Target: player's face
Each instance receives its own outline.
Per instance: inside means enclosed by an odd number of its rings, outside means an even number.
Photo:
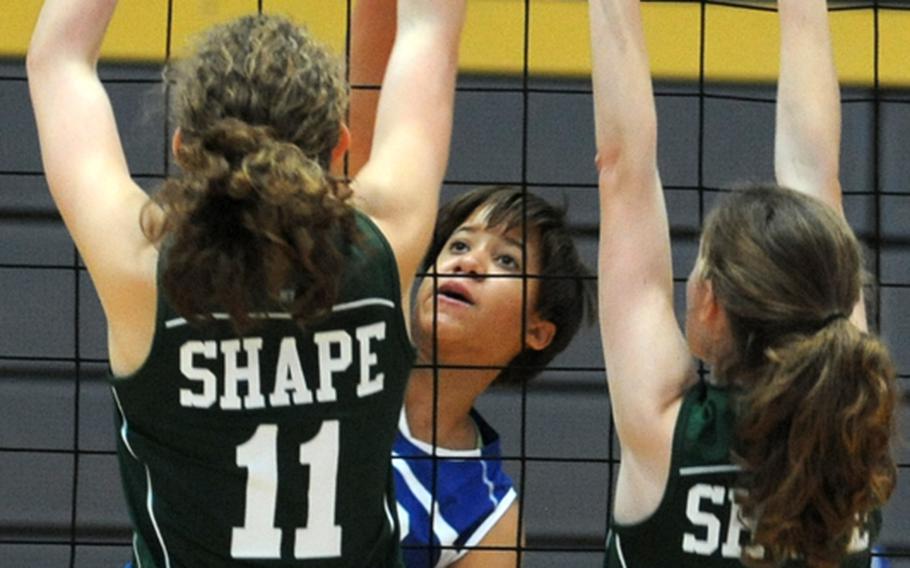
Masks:
[[[436,268],[437,277],[427,276],[421,283],[417,295],[415,335],[421,355],[428,358],[432,352],[434,327],[439,350],[437,356],[439,363],[482,365],[505,365],[521,351],[524,345],[538,349],[546,347],[552,337],[545,332],[541,335],[539,326],[552,325],[541,321],[528,306],[536,306],[539,284],[536,278],[528,278],[524,304],[526,314],[524,342],[522,336],[523,274],[536,275],[540,273],[539,236],[529,230],[529,242],[523,259],[520,226],[510,230],[486,225],[485,210],[477,209],[453,232],[437,257]]]

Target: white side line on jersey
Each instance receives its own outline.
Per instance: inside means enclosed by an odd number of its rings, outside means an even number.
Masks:
[[[139,459],[133,450],[129,442],[127,434],[128,427],[128,423],[116,390],[111,386],[111,390],[119,413],[122,421],[122,425],[120,429],[120,436],[125,446],[133,458],[139,461]]]
[[[482,469],[482,476],[484,484],[488,487],[488,497],[495,508],[498,504],[494,494],[495,486],[493,482],[489,477],[487,468],[487,464],[485,460],[481,460],[480,462]]]
[[[724,465],[698,466],[683,467],[679,469],[679,476],[685,476],[719,473],[727,473],[741,471],[741,467],[737,465],[729,464]]]
[[[438,503],[420,482],[414,474],[407,462],[397,452],[392,452],[392,465],[402,476],[407,486],[427,513],[431,512],[431,505],[434,510],[432,514],[433,520],[433,531],[440,539],[442,545],[453,545],[458,537],[458,532],[442,517]]]
[[[382,306],[395,309],[396,305],[393,301],[382,298],[367,298],[335,305],[333,305],[331,312],[339,312],[352,310],[368,306]],[[285,312],[266,312],[264,313],[251,313],[247,315],[252,319],[291,320],[292,314]],[[183,326],[189,322],[184,318],[180,317],[165,321],[165,328],[170,329]],[[211,318],[217,320],[230,320],[230,315],[225,313],[215,312],[210,314]]]
[[[492,528],[504,515],[517,498],[517,494],[513,488],[510,488],[509,492],[505,495],[496,508],[465,542],[465,549],[459,552],[458,559],[470,551],[470,548],[476,546],[483,539]]]
[[[386,493],[383,500],[384,509],[389,523],[390,529],[393,533],[396,525],[390,509],[390,503],[391,499],[389,494]]]
[[[622,551],[620,536],[617,534],[615,534],[616,548],[617,552],[622,568],[627,568],[627,564]]]
[[[160,531],[153,509],[153,504],[154,498],[149,469],[147,465],[139,459],[130,444],[127,436],[128,428],[128,423],[116,390],[112,387],[112,391],[117,408],[122,420],[122,425],[120,430],[120,434],[125,446],[132,457],[142,464],[145,470],[147,481],[147,490],[146,507],[164,556],[165,562],[165,568],[170,568],[170,563],[169,554],[165,543]],[[141,561],[138,554],[135,555],[139,564],[137,568],[141,568]],[[136,552],[135,539],[135,532],[133,544],[134,552]]]
[[[148,489],[146,506],[163,554],[165,562],[165,568],[171,568],[171,565],[168,551],[153,511],[154,498],[154,494],[151,482],[150,473],[148,467],[145,467]]]
[[[138,551],[137,537],[137,533],[134,532],[132,542],[133,553],[136,560],[137,564],[136,568],[142,568],[142,561]]]

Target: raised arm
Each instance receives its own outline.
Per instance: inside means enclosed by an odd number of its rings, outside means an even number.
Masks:
[[[429,243],[434,225],[440,189],[448,160],[452,121],[459,40],[465,14],[465,0],[397,0],[397,31],[391,56],[384,76],[369,159],[356,178],[354,188],[365,209],[382,228],[397,256],[405,305],[414,275]],[[387,0],[360,0],[364,2],[382,2]]]
[[[638,0],[590,0],[593,55],[593,79],[600,200],[599,287],[600,325],[614,419],[622,445],[626,473],[659,469],[664,460],[669,460],[670,443],[678,402],[692,374],[688,350],[673,312],[673,289],[668,222],[656,158],[656,114]]]
[[[779,0],[778,5],[781,31],[780,66],[776,114],[775,159],[775,171],[778,183],[820,198],[840,212],[841,194],[839,179],[839,156],[841,136],[841,113],[839,87],[833,57],[826,0]]]
[[[781,33],[780,62],[776,114],[775,153],[775,172],[778,183],[816,197],[843,215],[841,188],[839,178],[839,159],[841,139],[841,102],[837,74],[834,61],[826,0],[778,0]],[[851,319],[861,329],[867,329],[864,305],[860,300]]]
[[[352,17],[351,32],[350,81],[352,86],[349,124],[352,136],[351,148],[349,155],[349,176],[354,177],[368,160],[372,145],[372,140],[379,97],[379,90],[394,42],[396,30],[396,12],[397,0],[362,0],[356,3]]]
[[[133,317],[154,309],[154,270],[156,254],[143,235],[139,223],[140,210],[147,200],[146,195],[130,178],[109,99],[97,75],[96,66],[103,37],[116,5],[116,0],[46,0],[31,41],[27,61],[30,94],[37,124],[45,173],[54,200],[86,264],[99,295],[111,329],[137,329],[129,323]],[[116,365],[118,335],[112,333],[112,364]]]

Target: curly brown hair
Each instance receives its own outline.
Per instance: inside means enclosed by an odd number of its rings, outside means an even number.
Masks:
[[[838,566],[854,534],[864,529],[871,513],[883,505],[895,487],[896,471],[891,451],[896,399],[895,366],[886,348],[877,338],[856,328],[847,318],[862,295],[862,251],[853,233],[842,217],[823,203],[792,190],[771,186],[735,191],[707,220],[703,240],[704,273],[729,316],[735,352],[718,366],[715,373],[738,393],[735,459],[744,467],[738,501],[752,531],[753,542],[764,547],[763,557],[743,557],[748,565],[777,566],[797,556],[812,566]]]
[[[163,213],[163,220],[143,211],[142,228],[151,240],[166,243],[166,261],[161,281],[166,295],[180,314],[194,321],[206,320],[214,308],[226,310],[239,330],[251,324],[250,312],[281,303],[302,323],[325,315],[337,298],[345,247],[356,238],[356,226],[347,185],[332,178],[328,171],[333,150],[338,143],[348,98],[340,64],[302,28],[281,17],[254,15],[212,28],[205,34],[191,56],[169,65],[164,75],[172,85],[173,118],[182,138],[174,157],[182,173],[167,180],[152,201]],[[294,300],[280,301],[290,290]]]

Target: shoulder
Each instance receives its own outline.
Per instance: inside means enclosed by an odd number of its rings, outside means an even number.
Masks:
[[[347,247],[348,264],[346,271],[346,281],[349,287],[365,287],[374,292],[378,292],[398,305],[401,299],[400,287],[395,254],[382,230],[371,217],[355,208],[354,213],[357,230],[356,239]]]

